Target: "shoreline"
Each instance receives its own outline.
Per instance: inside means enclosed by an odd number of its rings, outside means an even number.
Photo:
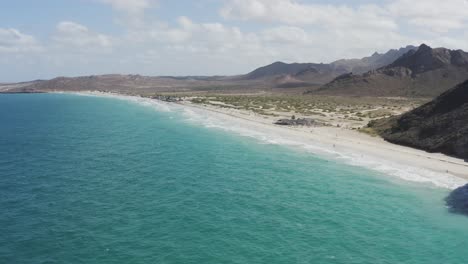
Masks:
[[[388,142],[379,137],[373,137],[369,135],[348,129],[329,126],[315,127],[292,127],[280,126],[273,124],[276,119],[241,110],[236,110],[232,111],[221,108],[202,106],[186,103],[182,103],[184,106],[196,108],[228,116],[234,119],[238,119],[263,125],[277,131],[282,130],[297,136],[306,141],[312,139],[330,145],[335,149],[346,148],[350,150],[358,151],[362,154],[377,154],[377,156],[392,161],[409,165],[422,165],[422,168],[431,170],[440,173],[448,173],[468,181],[468,163],[463,160],[438,153],[430,153],[417,149],[399,145]]]
[[[150,103],[164,107],[179,106],[184,111],[189,111],[199,119],[197,122],[209,127],[214,127],[246,136],[255,137],[270,143],[298,147],[320,156],[327,156],[354,166],[364,167],[409,181],[431,183],[437,186],[452,189],[468,183],[468,163],[463,160],[437,153],[429,153],[424,151],[387,142],[379,137],[373,137],[363,133],[348,129],[329,126],[317,127],[293,127],[274,125],[275,117],[261,115],[245,110],[231,109],[213,106],[203,106],[186,101],[178,102],[169,102],[137,96],[114,93],[91,92],[63,92],[71,94],[113,97],[130,100],[146,104]]]

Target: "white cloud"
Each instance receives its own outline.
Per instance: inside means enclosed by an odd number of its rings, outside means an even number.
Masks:
[[[112,35],[94,30],[76,22],[64,21],[57,24],[56,29],[50,39],[43,36],[42,45],[32,36],[14,29],[0,29],[0,61],[9,61],[4,66],[16,61],[19,67],[26,65],[25,58],[50,67],[50,75],[73,73],[88,74],[107,72],[138,73],[151,75],[222,74],[242,73],[277,60],[289,62],[328,62],[342,58],[366,57],[375,51],[382,52],[410,44],[417,45],[424,42],[432,46],[443,46],[448,48],[468,50],[468,0],[447,0],[442,4],[438,1],[388,0],[375,4],[318,4],[314,1],[298,0],[218,0],[221,15],[218,19],[210,16],[204,17],[202,21],[183,16],[163,21],[148,11],[159,2],[155,0],[91,0],[105,4],[115,11],[114,23],[125,33],[121,35]],[[161,12],[175,12],[163,9],[173,5],[159,5]],[[186,15],[186,10],[177,9],[175,15]],[[33,56],[25,51],[42,51]],[[217,1],[202,0],[211,5]],[[42,67],[34,67],[33,72]]]
[[[274,22],[290,25],[311,25],[335,30],[346,29],[367,29],[391,31],[397,30],[399,23],[415,27],[434,33],[445,33],[452,30],[462,29],[468,27],[468,0],[447,0],[442,3],[438,0],[415,1],[411,0],[399,0],[389,1],[385,4],[375,5],[363,5],[352,7],[345,5],[317,4],[307,4],[292,0],[228,0],[219,12],[225,19],[235,19],[249,21]]]
[[[145,14],[147,10],[153,7],[157,6],[158,0],[95,0],[110,6],[117,12],[117,16],[114,21],[118,24],[125,27],[129,28],[142,27],[147,23],[146,19]]]
[[[141,13],[146,9],[150,8],[152,6],[157,2],[153,0],[101,0],[101,2],[105,3],[110,5],[116,10],[134,15]]]
[[[150,45],[162,44],[166,47],[170,47],[179,49],[185,49],[192,52],[198,51],[201,52],[214,52],[242,47],[251,43],[256,40],[253,34],[246,34],[236,27],[232,27],[219,23],[196,23],[186,17],[179,17],[177,26],[172,27],[164,24],[156,24],[143,28],[131,29],[129,32],[128,41],[137,41],[142,44]]]
[[[0,52],[7,53],[29,52],[33,51],[37,51],[42,50],[38,43],[36,39],[32,36],[27,34],[21,33],[19,30],[11,28],[5,29],[0,27]]]
[[[271,48],[277,59],[319,62],[317,61],[329,62],[335,59],[366,56],[375,51],[385,51],[392,48],[396,48],[415,42],[400,33],[399,26],[395,19],[385,6],[373,5],[357,5],[353,6],[325,4],[314,4],[291,0],[227,0],[219,13],[226,19],[247,21],[251,23],[259,22],[268,28],[261,31],[262,46]]]
[[[66,21],[62,21],[57,25],[56,29],[56,33],[53,38],[58,45],[63,48],[70,49],[70,51],[82,51],[105,50],[110,50],[112,47],[112,41],[111,37],[106,35],[95,32],[90,30],[85,26],[74,22]]]
[[[220,12],[223,17],[227,19],[253,20],[267,22],[277,22],[289,25],[313,25],[331,28],[337,27],[348,28],[356,27],[373,28],[384,30],[393,30],[397,28],[397,24],[390,18],[386,14],[385,10],[375,5],[366,5],[353,8],[344,5],[304,4],[291,0],[229,0],[222,8]]]
[[[405,0],[397,0],[387,6],[387,8],[394,18],[402,18],[406,20],[408,24],[429,30],[438,33],[444,33],[453,30],[462,29],[468,25],[468,0],[447,0],[443,2],[439,0],[427,0],[423,1]]]
[[[179,17],[175,26],[170,26],[164,23],[146,24],[146,27],[130,28],[126,39],[128,43],[138,43],[138,48],[142,51],[134,59],[141,59],[147,64],[156,64],[165,58],[174,62],[179,61],[185,65],[205,65],[200,68],[216,68],[219,60],[223,61],[223,67],[230,68],[225,65],[243,65],[245,72],[256,66],[277,60],[307,62],[329,62],[336,59],[365,56],[369,55],[375,51],[385,51],[389,49],[407,45],[411,41],[395,32],[389,31],[384,34],[378,34],[373,27],[349,28],[338,30],[331,30],[327,28],[312,30],[302,26],[290,26],[286,25],[271,27],[251,32],[232,26],[217,22],[213,23],[197,23],[186,17]],[[208,67],[207,63],[213,65]]]
[[[466,35],[464,31],[468,26],[468,0],[446,0],[443,4],[438,0],[415,1],[411,0],[391,0],[372,5],[366,4],[320,4],[297,0],[226,0],[220,11],[220,15],[225,19],[233,21],[239,20],[249,23],[258,23],[267,28],[261,31],[262,46],[272,49],[277,59],[285,58],[290,60],[313,61],[329,61],[342,57],[359,57],[367,55],[374,51],[382,52],[392,48],[396,48],[410,44],[417,45],[423,42],[435,46],[444,46],[450,48],[467,48]]]
[[[303,29],[298,27],[286,26],[278,26],[280,27],[271,28],[264,30],[262,34],[263,39],[268,42],[277,42],[286,43],[301,44],[305,44],[310,43],[311,39],[309,34]]]

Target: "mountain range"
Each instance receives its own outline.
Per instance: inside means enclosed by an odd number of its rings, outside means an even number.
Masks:
[[[362,73],[385,66],[393,62],[401,56],[412,50],[417,48],[413,46],[409,46],[396,50],[391,50],[383,54],[375,53],[371,56],[360,59],[342,59],[328,64],[320,63],[293,63],[289,64],[282,62],[277,62],[257,69],[245,75],[241,76],[241,79],[250,80],[262,79],[271,83],[270,86],[285,87],[314,86],[326,84],[339,76],[351,72],[358,73]]]
[[[468,53],[461,50],[451,50],[444,48],[432,48],[423,44],[416,50],[411,50],[406,53],[388,65],[362,74],[347,73],[336,78],[332,81],[322,86],[317,92],[321,94],[365,96],[384,96],[433,97],[438,95],[450,88],[468,79]]]
[[[410,46],[391,50],[385,53],[375,53],[370,56],[359,59],[341,59],[328,64],[322,63],[291,63],[277,62],[254,70],[247,74],[235,76],[188,76],[184,77],[162,76],[153,77],[149,76],[113,74],[77,77],[60,77],[49,80],[41,80],[12,84],[0,84],[0,92],[80,91],[87,90],[116,91],[130,93],[187,92],[212,92],[235,93],[290,91],[301,94],[305,91],[310,94],[327,95],[362,96],[381,96],[428,97],[432,98],[447,90],[457,84],[468,79],[468,53],[461,50],[451,50],[444,48],[432,48],[422,43],[420,47]]]

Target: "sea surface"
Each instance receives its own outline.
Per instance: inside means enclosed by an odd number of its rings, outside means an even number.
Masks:
[[[231,263],[373,263],[468,264],[468,217],[448,213],[443,200],[450,190],[428,183],[411,182],[358,166],[347,165],[336,160],[279,144],[273,144],[204,124],[183,107],[173,107],[160,103],[152,103],[101,97],[64,94],[34,94],[30,95],[0,95],[0,263]]]

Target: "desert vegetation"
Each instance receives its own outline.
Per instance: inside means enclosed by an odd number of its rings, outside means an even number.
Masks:
[[[195,96],[188,99],[193,103],[208,106],[250,111],[262,115],[280,117],[286,117],[294,115],[302,117],[311,117],[330,125],[347,127],[356,129],[364,127],[369,121],[401,114],[415,108],[427,100],[423,99],[392,98],[358,97],[324,96],[304,95],[279,95],[271,94],[269,95],[213,95]]]

